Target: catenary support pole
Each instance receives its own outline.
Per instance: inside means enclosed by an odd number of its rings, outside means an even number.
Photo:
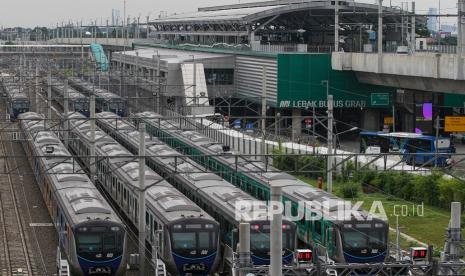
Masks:
[[[34,88],[35,94],[35,100],[36,112],[38,113],[42,113],[40,112],[39,101],[39,70],[37,62],[35,65],[35,90]]]
[[[377,45],[378,59],[378,73],[382,73],[382,65],[383,45],[383,8],[382,4],[383,0],[378,0],[378,41]]]
[[[328,95],[327,99],[328,111],[328,123],[327,130],[328,128],[327,139],[327,149],[328,147],[327,154],[327,191],[332,194],[333,176],[333,156],[332,158],[333,150],[333,95]]]
[[[95,182],[96,172],[96,164],[97,160],[95,150],[95,141],[96,133],[95,135],[96,130],[95,119],[95,95],[92,93],[90,96],[90,137],[91,142],[90,153],[90,169],[91,181]]]
[[[416,49],[416,18],[417,17],[413,16],[411,18],[411,52],[414,53],[415,53]],[[412,1],[411,6],[412,4],[412,14],[415,14],[416,10],[416,6],[415,1]]]
[[[250,243],[250,224],[248,223],[240,223],[239,228],[239,248],[238,252],[239,262],[241,268],[246,268],[251,266]],[[241,271],[238,276],[245,276],[248,274],[245,272]]]
[[[139,275],[145,275],[145,256],[146,258],[145,249],[146,230],[145,219],[145,158],[145,124],[141,123],[139,126],[139,190],[139,207],[138,205],[139,213],[138,221],[139,239],[139,248],[140,264],[140,268]]]
[[[63,90],[64,90],[63,93],[64,97],[63,102],[64,116],[63,114],[64,122],[64,130],[63,135],[64,143],[65,147],[68,147],[69,138],[69,134],[70,126],[68,118],[69,114],[69,109],[68,82],[69,81],[65,80]]]
[[[52,99],[51,92],[52,81],[51,80],[51,72],[49,68],[48,72],[47,81],[48,84],[47,89],[47,119],[48,119],[50,123],[52,118],[51,103]]]
[[[266,124],[267,102],[267,67],[263,65],[262,72],[263,77],[262,81],[262,85],[261,106],[261,133],[262,135],[260,152],[262,156],[262,161],[265,162],[266,160],[266,146],[265,142],[266,136]]]
[[[335,13],[335,27],[334,25],[335,30],[334,43],[335,41],[334,47],[334,51],[337,52],[339,51],[339,27],[340,29],[339,22],[339,7],[338,0],[337,0],[333,2],[335,3],[335,5],[334,9]]]

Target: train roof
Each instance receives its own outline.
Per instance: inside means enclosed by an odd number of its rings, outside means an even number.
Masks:
[[[343,221],[339,221],[337,209],[340,206],[344,206],[344,200],[322,190],[314,187],[304,182],[285,172],[280,171],[268,164],[266,165],[261,161],[246,158],[246,157],[238,159],[234,156],[238,153],[232,152],[225,154],[222,145],[212,139],[205,136],[195,131],[179,129],[179,124],[162,119],[154,114],[150,112],[141,113],[134,115],[138,118],[145,119],[145,121],[157,126],[161,125],[161,127],[175,135],[188,141],[192,146],[207,152],[218,156],[216,157],[233,166],[236,166],[236,161],[240,172],[248,174],[259,182],[268,187],[275,186],[282,186],[283,196],[295,202],[311,202],[320,208],[321,213],[326,219],[330,219],[338,223],[343,223]],[[359,214],[366,219],[370,216],[365,211],[359,209]]]
[[[29,101],[29,98],[27,94],[22,90],[20,88],[19,84],[15,84],[8,82],[10,83],[3,83],[2,82],[5,93],[6,93],[9,100],[22,100]]]
[[[182,155],[158,139],[146,135],[146,144],[148,155],[167,167],[171,167],[173,171],[177,171],[187,184],[201,196],[204,198],[204,202],[236,223],[247,220],[251,222],[258,221],[267,221],[266,202],[258,200],[212,172],[206,171],[192,160],[184,158],[177,158],[173,157]],[[135,126],[127,122],[119,122],[118,124],[124,124],[131,126],[124,130],[119,129],[119,134],[122,135],[136,147],[138,147],[138,142],[139,132],[134,130]],[[112,113],[103,114],[101,113],[96,115],[105,124],[111,126],[114,130],[116,120],[111,120],[120,117]],[[236,209],[242,206],[248,208]],[[253,204],[254,202],[259,204]]]
[[[77,100],[88,100],[87,96],[86,96],[69,85],[68,86],[68,99],[72,101]],[[64,98],[64,89],[65,85],[62,80],[55,78],[51,78],[52,84],[52,88],[56,91]]]
[[[124,100],[120,96],[109,91],[98,87],[93,84],[75,77],[71,77],[67,79],[69,80],[71,84],[78,87],[83,90],[87,93],[89,94],[93,92],[97,99],[112,100],[119,100],[123,101]]]
[[[389,133],[383,132],[360,132],[360,135],[373,136],[378,136],[392,138],[400,138],[415,139],[430,140],[432,141],[436,140],[436,136],[431,136],[425,135],[418,133],[398,132],[393,132]],[[449,139],[451,138],[445,137],[439,137],[439,139]]]
[[[154,172],[150,167],[145,166],[145,186],[152,186],[147,189],[147,203],[149,208],[165,220],[165,223],[174,223],[182,219],[202,219],[214,221],[214,219],[189,199],[181,193],[159,175]],[[125,160],[112,158],[109,160],[115,167],[113,172],[118,174],[127,183],[135,189],[139,188],[139,163],[135,162],[132,154],[112,138],[106,134],[97,127],[96,133],[106,142],[97,142],[96,147],[97,154],[111,157],[124,156]],[[72,114],[70,122],[85,140],[89,142],[90,134],[88,130],[89,126],[89,122],[75,121],[72,119],[84,119],[85,117],[80,114]]]
[[[111,221],[117,223],[121,222],[110,206],[101,195],[79,165],[54,133],[50,131],[47,123],[43,121],[45,117],[32,112],[28,112],[20,115],[22,129],[29,134],[27,138],[36,150],[35,154],[41,157],[41,161],[45,168],[49,172],[48,176],[53,190],[61,204],[65,209],[67,215],[75,225],[85,222],[94,221]]]

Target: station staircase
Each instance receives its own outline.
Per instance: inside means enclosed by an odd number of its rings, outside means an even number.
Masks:
[[[90,49],[92,60],[96,65],[97,70],[101,72],[107,72],[109,69],[109,62],[101,44],[93,43],[94,44],[90,44]]]

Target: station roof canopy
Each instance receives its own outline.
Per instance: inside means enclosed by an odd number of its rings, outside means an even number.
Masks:
[[[202,24],[249,24],[277,16],[275,21],[279,21],[282,16],[291,14],[295,15],[301,14],[305,15],[306,20],[300,21],[299,17],[296,18],[296,23],[301,25],[311,20],[321,23],[327,23],[334,22],[334,5],[335,1],[327,0],[278,0],[272,1],[259,2],[199,8],[197,12],[176,14],[154,20],[151,23],[155,25]],[[341,16],[345,21],[349,20],[355,23],[371,23],[376,24],[378,15],[378,5],[362,3],[359,3],[352,0],[340,0],[340,12]],[[383,12],[391,15],[384,17],[385,23],[395,23],[401,21],[400,10],[395,8],[383,7]]]

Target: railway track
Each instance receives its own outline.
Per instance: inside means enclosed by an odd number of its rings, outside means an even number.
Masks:
[[[18,191],[14,189],[20,185],[13,185],[13,179],[10,173],[11,169],[7,158],[0,159],[0,163],[3,173],[0,179],[0,257],[0,267],[1,275],[38,275],[40,274],[34,264],[34,258],[31,250],[28,246],[27,233],[24,220],[19,206]],[[1,141],[0,150],[0,156],[6,156],[10,154],[5,142],[7,138],[4,132],[0,136]],[[18,179],[22,180],[22,176],[18,175]]]

